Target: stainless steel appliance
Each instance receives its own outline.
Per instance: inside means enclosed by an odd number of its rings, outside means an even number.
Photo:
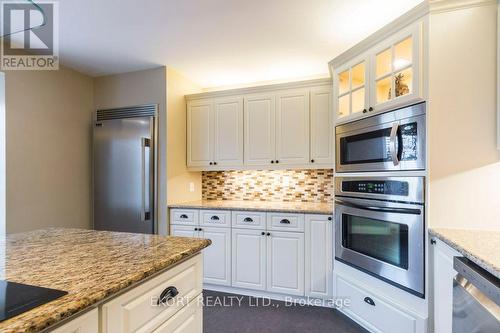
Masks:
[[[363,271],[420,297],[424,298],[424,177],[341,177],[335,179],[335,258],[340,261]]]
[[[336,172],[390,171],[395,170],[424,170],[426,165],[425,142],[426,131],[425,110],[425,102],[400,109],[338,126],[336,128]]]
[[[500,283],[498,279],[467,259],[460,257],[454,257],[454,268],[458,273],[454,279],[453,288],[453,310],[452,333],[495,333],[500,332]]]
[[[93,137],[93,209],[94,229],[103,230],[144,233],[156,233],[156,167],[157,105],[145,105],[143,106],[103,110],[98,110],[95,114]]]

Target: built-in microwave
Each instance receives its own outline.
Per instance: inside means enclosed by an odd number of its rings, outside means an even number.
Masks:
[[[425,140],[426,132],[425,103],[420,103],[396,110],[337,126],[335,130],[336,136],[336,172],[394,171],[405,170],[424,170],[426,166],[426,157]]]
[[[337,177],[335,181],[335,259],[387,282],[397,287],[423,298],[425,294],[424,281],[424,241],[425,237],[424,202],[424,177]]]

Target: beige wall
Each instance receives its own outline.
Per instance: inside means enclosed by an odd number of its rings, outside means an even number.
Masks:
[[[184,95],[200,92],[201,89],[176,71],[168,68],[167,73],[167,143],[168,147],[167,164],[167,201],[169,204],[196,200],[201,200],[201,172],[188,172],[186,164],[186,104]],[[194,183],[194,192],[189,191],[190,183]]]
[[[99,77],[94,79],[94,103],[95,109],[131,106],[154,103],[159,105],[159,111],[158,122],[159,133],[165,133],[166,127],[166,67],[160,67],[153,69],[126,73],[122,74]],[[166,137],[160,135],[158,148],[159,154],[158,169],[158,218],[160,222],[158,225],[158,232],[161,234],[166,234],[167,225],[166,210],[166,186],[167,182],[166,177]]]
[[[7,232],[11,233],[53,226],[90,228],[90,141],[90,126],[92,106],[92,78],[63,67],[58,71],[10,71],[5,73],[6,81],[7,204]]]
[[[429,93],[430,198],[430,226],[435,227],[476,228],[500,230],[500,153],[496,148],[496,37],[496,5],[470,8],[458,11],[433,14],[430,20]]]

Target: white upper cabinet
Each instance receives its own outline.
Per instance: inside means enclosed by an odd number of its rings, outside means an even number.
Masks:
[[[311,89],[310,96],[310,163],[316,165],[323,165],[333,167],[334,159],[333,148],[334,136],[332,98],[332,92],[330,87],[324,87]]]
[[[214,162],[218,165],[224,166],[229,165],[243,165],[243,98],[237,96],[236,98],[220,99],[215,100],[214,105],[214,122],[215,128],[214,153],[215,151]]]
[[[299,168],[333,168],[333,116],[332,85],[329,78],[292,83],[208,93],[186,96],[188,117],[187,163],[189,170],[221,170]],[[353,96],[359,94],[359,86],[353,86]]]
[[[287,165],[300,164],[307,164],[309,159],[309,90],[303,91],[279,93],[277,97],[276,126],[276,163]]]
[[[386,110],[413,101],[418,101],[421,97],[421,64],[420,48],[421,40],[421,24],[417,24],[407,29],[403,30],[376,46],[370,54],[372,63],[370,85],[371,90],[370,95],[370,106],[375,111]]]
[[[350,119],[355,117],[362,113],[368,112],[369,106],[369,100],[367,84],[369,72],[369,59],[367,55],[362,55],[335,70],[334,75],[335,109],[336,113],[335,115],[337,119]]]
[[[213,104],[211,100],[202,100],[189,103],[187,110],[187,166],[209,166],[213,159],[213,142],[214,138],[213,131]]]
[[[335,123],[344,122],[372,115],[377,112],[385,111],[423,100],[422,75],[422,38],[423,22],[417,22],[388,36],[366,50],[347,51],[343,56],[343,60],[349,52],[354,52],[350,59],[341,63],[336,59],[331,62],[333,76],[334,96],[334,111]]]
[[[244,109],[245,139],[245,165],[266,165],[274,162],[276,154],[275,145],[276,140],[275,127],[275,95],[262,95],[260,96],[251,96],[245,97]]]

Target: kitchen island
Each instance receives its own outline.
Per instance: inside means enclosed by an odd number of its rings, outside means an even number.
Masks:
[[[0,332],[11,333],[49,331],[58,327],[66,325],[82,314],[105,310],[105,314],[100,313],[101,319],[100,330],[112,332],[122,319],[126,319],[129,330],[134,323],[145,322],[149,325],[164,324],[158,321],[164,312],[170,312],[169,317],[179,309],[153,308],[150,298],[159,296],[167,284],[175,280],[176,275],[183,275],[180,280],[189,295],[179,288],[179,296],[197,297],[201,291],[202,262],[199,252],[211,244],[210,240],[152,235],[111,232],[76,229],[53,228],[18,234],[11,234],[0,241],[0,269],[1,279],[14,282],[67,291],[67,295],[23,313],[0,323]],[[113,298],[134,298],[122,301],[129,308],[123,309],[116,308]],[[140,303],[141,307],[139,318],[133,312]],[[125,318],[109,317],[112,315],[121,316]]]

